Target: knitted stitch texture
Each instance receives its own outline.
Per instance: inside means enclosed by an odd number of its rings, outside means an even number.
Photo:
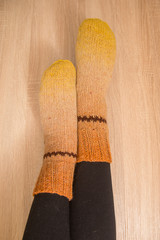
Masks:
[[[66,197],[70,200],[72,197],[72,188],[74,171],[76,159],[77,149],[77,123],[76,100],[76,94],[75,85],[76,73],[75,69],[73,65],[70,61],[66,60],[59,60],[49,67],[45,72],[42,78],[40,92],[40,110],[41,120],[44,136],[45,146],[45,150],[44,159],[40,174],[35,187],[33,195],[38,194],[43,192],[50,193],[56,193]]]
[[[112,162],[109,141],[109,136],[106,118],[107,112],[107,108],[105,99],[109,83],[111,79],[115,60],[116,50],[116,44],[115,37],[112,31],[108,25],[104,22],[98,19],[85,19],[82,23],[79,29],[76,46],[77,79],[78,114],[78,155],[77,162],[87,161],[92,162]]]

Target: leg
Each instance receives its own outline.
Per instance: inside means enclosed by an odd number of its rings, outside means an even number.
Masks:
[[[41,82],[40,95],[40,109],[42,126],[44,134],[45,146],[45,151],[43,163],[34,191],[34,199],[29,216],[23,239],[26,240],[48,240],[53,239],[58,240],[65,239],[70,240],[69,225],[69,202],[72,198],[72,188],[74,171],[76,159],[77,145],[77,124],[75,78],[75,68],[71,62],[63,60],[59,60],[46,70]]]
[[[69,202],[67,198],[56,194],[44,193],[40,193],[42,194],[35,195],[30,212],[25,230],[23,239],[26,240],[41,240],[60,239],[64,239],[69,240],[70,238],[69,225]]]
[[[115,220],[111,176],[110,170],[111,156],[109,142],[108,130],[106,118],[107,110],[105,99],[109,83],[111,79],[115,58],[115,38],[113,33],[107,24],[98,19],[87,19],[81,24],[77,38],[76,51],[77,73],[77,85],[78,107],[78,152],[75,176],[74,185],[74,197],[70,204],[71,224],[71,236],[73,240],[115,240],[116,238]]]

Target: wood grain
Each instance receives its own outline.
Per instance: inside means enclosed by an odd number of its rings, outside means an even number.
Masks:
[[[0,7],[0,127],[1,138],[0,149],[0,239],[7,240],[21,240],[32,200],[32,191],[42,163],[43,145],[43,140],[40,125],[38,99],[38,92],[40,81],[43,71],[57,59],[70,59],[75,64],[74,48],[79,25],[84,18],[95,17],[100,18],[108,23],[115,33],[117,42],[117,55],[113,78],[107,98],[108,106],[108,119],[110,134],[110,140],[113,159],[112,168],[112,176],[115,204],[118,240],[160,240],[160,234],[160,63],[160,0],[154,0],[62,0],[0,0]]]

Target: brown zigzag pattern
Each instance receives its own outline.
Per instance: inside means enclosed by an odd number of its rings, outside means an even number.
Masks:
[[[106,119],[102,118],[103,117],[93,116],[88,116],[90,117],[84,116],[78,116],[78,121],[84,121],[91,122],[91,121],[95,122],[99,121],[100,123],[104,122],[102,123],[107,123]]]
[[[49,152],[43,155],[45,156],[43,157],[44,159],[48,157],[60,155],[63,156],[68,155],[70,157],[76,158],[77,156],[77,154],[75,154],[71,152],[72,153],[68,152],[56,151],[58,152]]]

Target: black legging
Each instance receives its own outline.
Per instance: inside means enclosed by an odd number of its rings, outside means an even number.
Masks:
[[[70,204],[70,218],[71,240],[116,240],[116,233],[115,218],[113,197],[111,176],[110,167],[110,163],[104,162],[81,162],[76,165],[74,184],[74,197]]]
[[[70,212],[69,209],[69,202],[67,198],[56,194],[42,193],[35,196],[30,212],[24,235],[23,240],[71,240],[116,240],[116,235],[115,218],[113,197],[110,167],[110,163],[91,162],[81,162],[76,165],[74,182],[73,193],[74,197],[70,204]]]

